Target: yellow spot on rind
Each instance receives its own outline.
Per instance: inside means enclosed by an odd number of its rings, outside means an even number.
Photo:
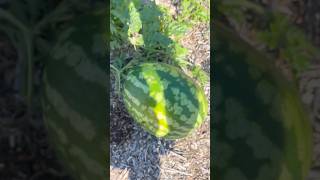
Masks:
[[[157,122],[157,129],[155,133],[156,137],[162,137],[168,134],[169,133],[168,122],[166,116],[166,109],[164,93],[164,88],[163,84],[157,82],[161,82],[161,80],[156,71],[151,68],[145,67],[142,73],[148,85],[149,89],[149,96],[151,96],[156,102],[156,106],[152,109],[156,116]]]

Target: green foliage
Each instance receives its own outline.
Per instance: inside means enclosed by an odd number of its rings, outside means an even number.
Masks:
[[[247,0],[217,0],[216,3],[218,12],[219,12],[232,19],[240,23],[241,23],[245,22],[246,18],[246,11],[251,10],[257,13],[263,13],[263,11],[262,7],[261,7],[255,3]]]
[[[128,44],[133,46],[136,48],[140,48],[136,55],[144,48],[149,51],[161,49],[167,53],[170,53],[168,46],[172,41],[161,33],[160,26],[160,19],[161,13],[153,2],[146,4],[142,4],[139,0],[129,1],[125,0],[119,1],[111,1],[111,41],[111,49],[121,48],[128,45]]]
[[[177,18],[179,22],[184,22],[190,24],[188,25],[192,25],[195,23],[204,22],[208,22],[210,19],[209,12],[209,8],[206,8],[204,3],[208,3],[210,1],[202,1],[188,0],[185,0],[181,1],[181,12],[179,17]],[[208,5],[210,4],[205,4]]]
[[[154,1],[146,2],[144,3],[139,0],[130,1],[126,0],[116,1],[118,0],[112,0],[111,3],[111,51],[115,53],[115,56],[119,57],[112,62],[112,67],[113,71],[122,71],[121,69],[126,65],[125,58],[129,56],[136,63],[151,61],[165,62],[169,64],[173,64],[181,68],[187,69],[188,67],[193,66],[186,59],[188,52],[179,42],[186,32],[191,29],[192,25],[204,22],[208,23],[209,19],[208,10],[204,10],[204,7],[198,2],[194,0],[186,1],[182,1],[181,8],[181,12],[176,19],[169,13],[169,9],[166,7],[156,5]],[[127,53],[127,56],[122,55]],[[131,48],[135,49],[130,51]]]
[[[315,47],[310,44],[307,39],[304,33],[296,27],[291,25],[289,19],[285,16],[279,14],[275,14],[271,23],[268,30],[259,32],[258,36],[262,42],[266,44],[269,49],[278,50],[280,58],[286,59],[293,67],[295,71],[300,72],[307,67],[308,67],[310,59],[315,55],[316,51]]]
[[[271,11],[264,9],[259,5],[252,1],[248,0],[229,0],[223,1],[219,0],[216,4],[217,4],[217,9],[219,14],[222,15],[228,19],[240,24],[241,23],[247,23],[246,19],[249,11],[252,11],[249,13],[255,13],[260,15],[255,17],[256,22],[251,24],[253,28],[253,30],[257,35],[256,41],[263,44],[270,50],[276,51],[276,58],[284,59],[290,64],[294,72],[298,73],[302,71],[307,68],[310,61],[316,54],[316,48],[310,43],[306,37],[304,32],[293,24],[287,16],[280,13],[275,10]]]
[[[209,80],[209,78],[206,72],[205,72],[198,66],[194,66],[192,69],[192,75],[193,77],[197,77],[198,81],[200,82],[201,86],[204,86],[206,81],[207,83]]]

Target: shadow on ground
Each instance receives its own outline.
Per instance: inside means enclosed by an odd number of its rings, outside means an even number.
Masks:
[[[139,125],[135,123],[125,109],[124,103],[120,97],[115,94],[114,87],[112,87],[110,103],[110,115],[111,119],[110,126],[110,172],[110,178],[135,180],[138,179],[160,179],[160,156],[166,154],[172,149],[174,144],[173,141],[163,140],[159,139],[143,130]],[[111,82],[113,82],[113,78],[111,76]]]
[[[135,123],[130,117],[124,109],[123,103],[119,100],[118,100],[115,107],[111,107],[111,121],[110,125],[111,131],[111,140],[110,149],[111,155],[110,159],[111,171],[111,178],[119,178],[120,174],[125,174],[122,179],[128,179],[132,180],[139,179],[159,179],[160,173],[160,155],[163,155],[167,153],[172,149],[173,143],[172,141],[161,140],[153,136],[146,132]],[[112,172],[112,171],[121,171],[118,173]],[[112,175],[116,176],[118,177],[112,177]]]

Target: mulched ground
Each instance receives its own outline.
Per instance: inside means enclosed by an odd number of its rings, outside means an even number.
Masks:
[[[313,138],[314,144],[313,153],[314,151],[313,160],[313,166],[310,172],[308,180],[316,180],[320,179],[320,57],[318,57],[313,60],[312,65],[306,72],[301,75],[300,80],[300,90],[303,101],[309,109],[313,128]],[[308,37],[312,40],[314,44],[320,47],[320,14],[319,10],[320,6],[320,1],[314,0],[308,0],[303,4],[304,10],[300,12],[302,12],[304,21],[301,23],[307,33]]]
[[[312,67],[306,72],[301,75],[300,85],[300,89],[302,97],[303,102],[305,103],[308,108],[310,112],[311,120],[313,128],[313,137],[314,145],[313,152],[314,150],[313,157],[313,166],[310,172],[309,179],[307,180],[316,180],[320,179],[320,65],[315,65]]]
[[[209,175],[209,148],[210,150],[209,118],[195,134],[186,139],[177,141],[166,141],[157,139],[144,131],[134,123],[130,117],[125,113],[123,105],[120,98],[112,94],[111,101],[112,108],[111,141],[110,147],[111,153],[111,176],[115,179],[152,179],[156,178],[161,179],[208,179]],[[16,91],[16,72],[15,68],[17,59],[15,51],[10,45],[7,39],[0,35],[0,147],[0,174],[1,180],[41,180],[45,179],[52,180],[65,180],[69,179],[63,170],[49,145],[46,133],[40,112],[36,112],[30,116],[26,112],[26,107]],[[314,133],[314,158],[313,169],[311,170],[309,180],[316,180],[320,179],[320,69],[319,60],[315,60],[312,66],[306,72],[301,75],[300,88],[303,102],[309,107],[313,125]],[[320,6],[320,2],[316,0],[308,0],[306,4],[299,5],[298,11],[301,16],[297,18],[297,22],[306,28],[308,34],[313,40],[315,44],[320,45],[320,14],[316,13]],[[186,43],[192,54],[189,58],[190,62],[199,63],[208,71],[209,57],[207,57],[209,51],[207,30],[208,26],[194,28],[196,29],[189,33],[191,42],[193,38],[197,40],[201,39],[200,43]],[[120,131],[113,131],[113,129],[120,129]],[[207,86],[206,93],[210,91]]]

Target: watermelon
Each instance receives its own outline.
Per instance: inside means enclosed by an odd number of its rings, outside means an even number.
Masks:
[[[259,52],[242,40],[232,31],[217,22],[215,28],[214,48],[216,53],[214,57],[214,106],[213,119],[211,126],[213,130],[213,156],[212,167],[214,171],[213,175],[215,179],[224,180],[305,180],[311,164],[312,150],[312,131],[309,118],[300,100],[297,86],[294,81],[287,80],[277,69],[274,65],[274,61],[270,60],[267,56]]]
[[[50,58],[46,61],[43,78],[43,94],[42,98],[43,114],[49,137],[62,163],[72,176],[73,178],[78,180],[107,179],[107,166],[108,150],[106,119],[108,115],[106,106],[108,98],[108,85],[107,83],[109,75],[106,71],[106,59],[108,55],[106,47],[107,39],[106,35],[107,31],[107,9],[84,15],[78,17],[61,32],[56,44],[51,53]]]
[[[194,81],[179,69],[171,65],[160,63],[150,62],[152,63],[143,63],[132,68],[128,71],[124,80],[122,93],[126,109],[136,122],[142,126],[147,131],[157,137],[161,137],[167,139],[175,139],[182,138],[186,136],[200,125],[206,117],[208,109],[208,103],[203,91]]]

